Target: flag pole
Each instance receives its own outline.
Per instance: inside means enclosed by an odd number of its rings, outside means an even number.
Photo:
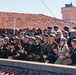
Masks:
[[[14,26],[13,31],[13,35],[15,35],[16,23],[16,18],[14,18]]]

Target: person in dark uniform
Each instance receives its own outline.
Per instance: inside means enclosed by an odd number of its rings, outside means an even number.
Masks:
[[[26,60],[30,61],[34,61],[34,59],[35,53],[34,55],[35,51],[35,38],[34,37],[30,37],[28,49],[27,48],[28,52],[27,50],[27,56]]]
[[[8,37],[4,37],[4,43],[3,48],[4,50],[6,46],[9,42],[9,38]]]
[[[41,42],[42,38],[40,36],[36,36],[36,40],[35,47],[35,57],[34,61],[39,61],[40,63],[41,51]]]
[[[1,52],[3,48],[3,43],[1,38],[0,41],[0,59],[2,57]]]
[[[25,35],[23,41],[22,47],[21,50],[17,51],[20,53],[20,60],[26,60],[27,56],[27,54],[29,43],[28,45],[29,39],[30,37],[27,35]]]
[[[12,51],[11,53],[11,46],[10,48],[11,44],[9,43],[7,43],[4,50],[3,48],[0,52],[0,57],[3,58],[12,59],[14,54],[13,53]]]
[[[56,61],[58,54],[58,43],[55,42],[55,35],[53,34],[48,35],[50,36],[49,39],[50,41],[47,47],[48,48],[47,51],[48,54],[46,58],[46,63],[49,62],[50,63],[54,63]]]
[[[48,29],[47,35],[48,33],[49,35],[52,31],[52,26],[48,26],[47,30]]]
[[[61,33],[62,32],[58,31],[57,30],[56,35],[55,41],[59,44],[60,44],[61,37]]]
[[[69,32],[69,37],[67,43],[70,50],[72,48],[71,41],[72,39],[76,39],[76,29],[75,31],[74,29]]]
[[[16,36],[14,36],[13,39],[12,47],[14,47],[14,50],[13,51],[15,56],[12,58],[17,59],[21,59],[19,58],[20,56],[20,55],[18,51],[19,51],[21,47],[21,43],[19,42],[19,38]]]
[[[45,60],[48,54],[47,49],[48,49],[47,46],[49,42],[49,35],[48,34],[44,34],[43,38],[44,42],[41,47],[41,58],[42,62],[45,62]]]
[[[72,39],[71,43],[72,47],[72,48],[69,53],[68,51],[65,55],[67,58],[71,58],[72,60],[72,64],[76,64],[76,39]],[[70,62],[68,61],[67,61],[68,63]],[[63,62],[63,64],[64,64],[64,63]]]

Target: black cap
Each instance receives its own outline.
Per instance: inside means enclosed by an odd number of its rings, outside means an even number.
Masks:
[[[2,37],[6,37],[7,35],[6,34],[2,34]]]
[[[64,28],[65,30],[70,28],[68,27],[70,26],[65,25]]]
[[[76,26],[73,26],[73,29],[76,29]]]
[[[52,26],[48,26],[48,29],[52,29]]]
[[[54,25],[54,28],[58,28],[58,25]]]

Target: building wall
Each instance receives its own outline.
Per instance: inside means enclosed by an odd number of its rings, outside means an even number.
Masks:
[[[73,23],[76,23],[76,7],[65,7],[61,9],[62,17],[62,19]]]

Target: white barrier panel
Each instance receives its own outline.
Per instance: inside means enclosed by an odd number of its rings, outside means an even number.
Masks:
[[[60,73],[69,74],[76,75],[76,67],[74,66],[58,65],[59,64],[55,65],[57,64],[51,64],[43,63],[35,62],[27,61],[23,61],[19,60],[21,61],[17,60],[5,59],[1,59],[0,57],[0,63],[1,65],[12,66],[20,67],[25,68],[31,69],[44,71],[55,72]]]

